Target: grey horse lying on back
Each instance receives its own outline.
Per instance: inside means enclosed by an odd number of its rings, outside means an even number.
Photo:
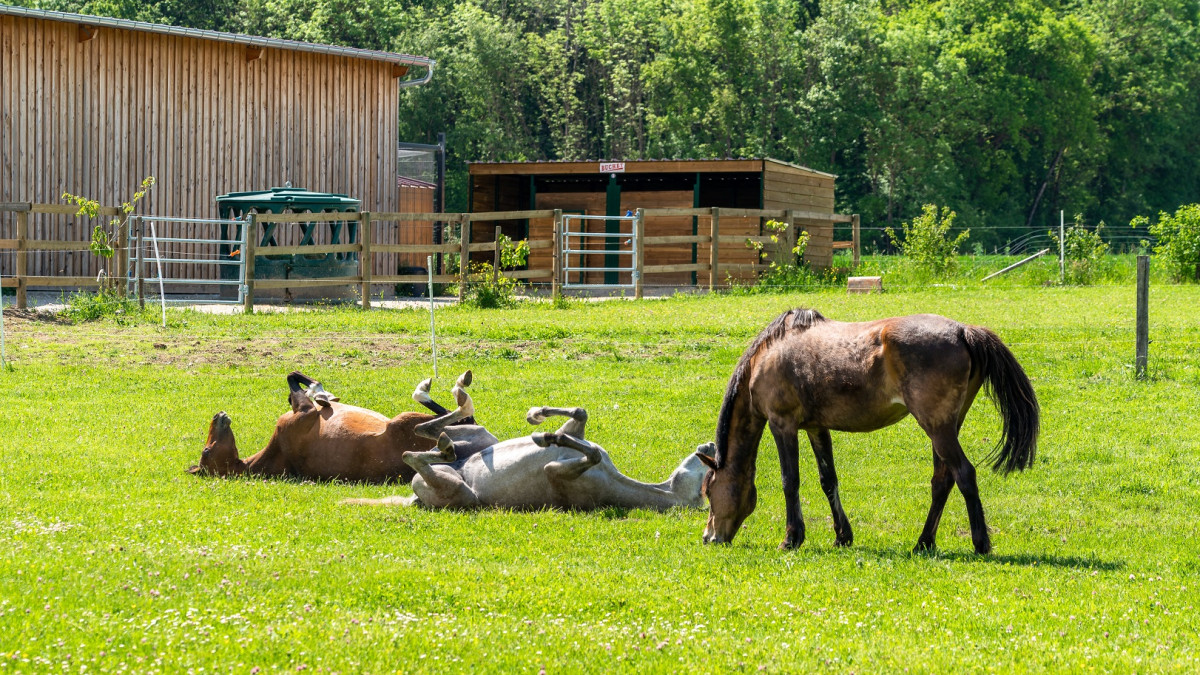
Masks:
[[[471,425],[451,426],[454,422],[474,414],[473,404],[466,392],[458,390],[458,407],[429,425],[441,429],[436,449],[406,453],[404,459],[417,473],[412,482],[413,497],[394,496],[382,499],[349,499],[343,503],[416,505],[431,508],[468,509],[491,507],[519,509],[560,508],[574,510],[590,510],[613,507],[666,510],[676,506],[698,508],[705,506],[700,487],[708,469],[694,453],[690,453],[664,483],[644,484],[621,474],[603,448],[584,439],[587,414],[583,408],[535,407],[528,412],[527,422],[536,425],[553,416],[564,416],[570,419],[554,433],[544,432],[501,442],[495,442],[463,459],[457,445],[477,446],[482,435]],[[712,456],[714,443],[700,445],[696,452]]]

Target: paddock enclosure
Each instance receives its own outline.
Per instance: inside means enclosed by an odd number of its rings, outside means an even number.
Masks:
[[[697,215],[658,215],[654,209],[721,209],[783,210],[826,215],[834,214],[835,175],[777,160],[755,159],[606,161],[482,162],[469,164],[471,211],[476,213],[533,209],[561,209],[565,215],[620,216],[641,209],[651,210],[644,220],[644,236],[674,241],[645,249],[645,265],[667,271],[649,273],[645,284],[684,285],[697,283],[697,269],[679,269],[698,266],[711,260],[708,241],[680,241],[709,233],[708,219]],[[831,266],[834,220],[798,220],[797,225],[808,232],[810,241],[804,258],[818,270]],[[726,245],[719,247],[719,264],[735,278],[746,279],[754,273],[748,268],[759,260],[756,252],[745,246]],[[730,213],[720,218],[721,236],[763,237],[763,217]],[[502,232],[515,239],[550,239],[554,222],[547,217],[520,223],[502,223]],[[620,232],[620,220],[586,220],[586,233]],[[583,279],[598,283],[618,283],[619,272],[578,272]],[[550,249],[532,250],[529,268],[549,267]],[[582,267],[614,267],[613,256],[594,255],[581,262]],[[598,239],[587,245],[602,248],[615,242]]]
[[[128,200],[144,177],[153,175],[158,183],[138,206],[137,213],[187,218],[217,218],[216,195],[290,185],[315,191],[345,194],[361,200],[365,211],[434,211],[433,189],[419,181],[406,181],[397,175],[398,98],[402,88],[428,82],[436,62],[424,57],[232,34],[0,5],[0,203],[62,204],[64,191],[114,206]],[[83,251],[44,251],[29,249],[27,274],[84,278],[96,275],[99,260]],[[95,223],[68,213],[28,213],[29,239],[86,243]],[[396,244],[432,243],[431,223],[376,223],[375,242]],[[374,257],[379,274],[395,274],[398,265],[416,264],[415,256],[394,253]],[[0,239],[15,240],[16,220],[11,213],[0,213]],[[200,237],[213,234],[196,223],[173,234]],[[0,252],[5,275],[13,273],[13,252]],[[200,266],[186,275],[215,275],[215,268]]]

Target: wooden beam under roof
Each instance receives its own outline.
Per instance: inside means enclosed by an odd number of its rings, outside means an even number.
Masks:
[[[763,171],[763,159],[726,159],[724,160],[649,160],[627,161],[623,173],[631,174],[636,173],[757,172]],[[468,165],[469,175],[531,175],[600,174],[599,168],[600,162],[592,161],[553,161],[549,162],[516,162],[472,163]]]

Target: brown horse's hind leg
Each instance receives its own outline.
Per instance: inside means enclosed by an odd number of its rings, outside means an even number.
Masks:
[[[931,482],[932,501],[925,525],[914,551],[930,551],[936,549],[936,537],[942,513],[948,497],[954,486],[954,479],[947,464],[934,451],[933,455],[934,473]]]
[[[965,455],[957,438],[957,423],[945,425],[930,435],[936,455],[944,462],[955,484],[963,495],[967,509],[974,547],[977,554],[986,554],[991,552],[991,543],[978,490],[975,468]],[[931,518],[937,505],[938,493],[935,487],[934,502],[931,506]],[[944,488],[947,496],[950,489]],[[944,506],[945,496],[941,500]]]
[[[933,551],[936,547],[936,537],[945,504],[956,482],[949,465],[934,451],[933,456],[934,472],[931,482],[931,504],[927,519],[914,551]],[[982,384],[982,379],[977,377],[969,382],[963,403],[957,417],[956,432],[960,431],[966,416]]]
[[[809,431],[808,435],[817,463],[821,487],[830,505],[836,538],[835,545],[840,546],[850,546],[853,541],[853,534],[850,524],[840,501],[839,489],[832,451],[832,440],[829,430],[824,429],[817,431]]]
[[[454,410],[429,421],[416,425],[412,431],[420,437],[438,441],[445,428],[473,418],[474,411],[473,402],[465,389],[471,379],[470,371],[466,371],[458,380],[452,391],[455,396],[458,407]],[[421,401],[418,395],[424,390],[427,396],[427,380],[421,383],[414,394],[414,399]]]
[[[798,495],[799,480],[798,457],[798,432],[794,429],[788,429],[771,422],[769,425],[777,447],[780,462],[786,514],[785,539],[779,547],[784,550],[797,548],[804,542],[805,532],[802,511]]]

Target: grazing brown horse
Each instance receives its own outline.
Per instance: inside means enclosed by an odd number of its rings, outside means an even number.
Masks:
[[[988,384],[1003,421],[1003,432],[994,452],[993,471],[1024,470],[1034,460],[1039,424],[1039,409],[1033,388],[1013,354],[992,331],[933,315],[917,315],[857,323],[832,322],[811,309],[794,309],[779,316],[756,337],[739,360],[728,386],[718,420],[715,457],[699,456],[711,469],[703,484],[711,507],[703,539],[705,543],[729,543],[756,505],[755,464],[763,427],[769,425],[779,453],[786,507],[786,535],[781,548],[799,547],[806,534],[798,497],[798,431],[806,432],[816,457],[820,482],[831,508],[837,545],[851,545],[853,535],[839,498],[830,431],[866,432],[892,425],[911,413],[933,443],[932,504],[916,550],[933,550],[940,517],[949,493],[956,484],[965,498],[976,553],[988,554],[991,544],[977,487],[975,470],[958,441],[958,432],[981,385]]]

